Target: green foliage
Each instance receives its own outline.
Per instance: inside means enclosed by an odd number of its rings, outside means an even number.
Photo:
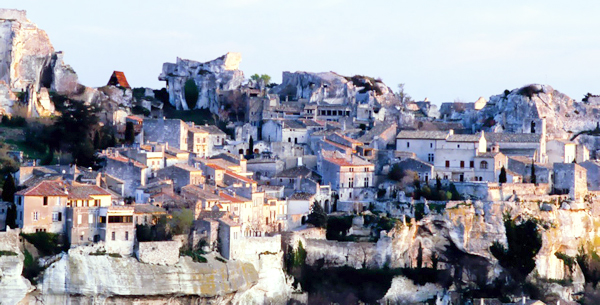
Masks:
[[[402,105],[403,104],[409,103],[414,101],[411,97],[410,95],[405,92],[405,85],[404,83],[400,83],[398,86],[398,90],[396,93],[396,95],[399,99]]]
[[[137,105],[133,107],[132,106],[131,110],[133,114],[138,115],[150,116],[151,112],[146,108],[142,106],[138,105]]]
[[[19,255],[15,252],[11,251],[0,250],[0,256],[16,256]]]
[[[250,154],[251,156],[254,152],[254,140],[252,136],[250,136],[249,141],[249,148]]]
[[[594,249],[593,247],[589,247],[586,252],[583,246],[581,246],[578,254],[575,259],[580,267],[584,276],[586,283],[591,283],[594,288],[600,281],[600,257]]]
[[[555,255],[558,259],[562,260],[565,265],[566,265],[573,273],[576,262],[576,259],[573,257],[569,256],[564,253],[560,252],[556,252]]]
[[[265,85],[269,85],[271,80],[271,78],[269,75],[265,74],[260,75],[258,74],[254,74],[249,78],[252,80],[258,82],[261,80],[263,81]]]
[[[133,122],[128,121],[127,123],[126,121],[125,135],[125,139],[124,139],[126,144],[131,145],[135,140],[135,132]]]
[[[535,267],[535,257],[541,248],[542,244],[542,239],[537,227],[536,223],[533,219],[529,219],[517,224],[515,220],[511,218],[509,214],[504,214],[504,224],[506,232],[507,243],[507,247],[497,241],[492,244],[490,251],[494,257],[498,260],[501,265],[517,283],[523,284],[527,276]]]
[[[537,184],[535,183],[537,183],[537,179],[535,169],[535,165],[532,160],[531,171],[531,183]]]
[[[352,216],[343,216],[341,217],[329,217],[327,221],[327,225],[326,238],[329,240],[346,240],[347,234],[349,230],[352,226]]]
[[[418,266],[416,266],[418,270],[422,269],[423,257],[423,251],[421,243],[419,243],[419,244],[416,261],[417,265]]]
[[[25,118],[23,117],[17,116],[11,117],[4,115],[1,120],[0,123],[2,126],[9,127],[25,127],[27,126],[27,122]]]
[[[309,214],[306,222],[312,224],[316,227],[321,228],[327,228],[328,221],[328,217],[327,215],[319,203],[315,201],[312,206],[311,211],[311,213]]]
[[[195,262],[202,263],[206,263],[207,261],[207,259],[202,255],[205,254],[198,251],[190,250],[180,250],[180,255],[185,256],[190,256],[193,260]]]
[[[450,183],[449,187],[449,191],[451,194],[451,199],[454,200],[459,200],[463,199],[459,192],[458,192],[454,183]]]
[[[24,233],[19,234],[27,240],[27,241],[35,246],[42,256],[48,256],[57,254],[63,251],[68,249],[68,245],[59,243],[59,235],[54,233],[40,232],[32,233],[28,234]]]
[[[37,284],[36,278],[44,269],[40,266],[38,261],[25,249],[24,254],[24,264],[23,266],[22,275],[30,281],[33,285]]]
[[[137,240],[141,242],[152,241],[160,241],[171,240],[172,238],[171,234],[168,232],[167,223],[167,219],[164,215],[158,219],[157,224],[151,225],[136,225],[136,234]]]
[[[14,179],[12,175],[8,174],[5,179],[4,182],[2,190],[2,200],[8,202],[13,202],[14,200],[14,195],[16,191],[16,188]]]
[[[194,220],[194,213],[192,210],[183,208],[185,209],[178,210],[172,213],[172,217],[169,223],[169,231],[172,235],[189,234],[191,228]]]
[[[507,181],[507,173],[505,167],[503,166],[499,175],[499,183],[506,183]]]
[[[184,87],[184,96],[189,109],[194,109],[196,106],[197,101],[199,97],[199,89],[194,80],[193,79],[189,79],[185,82]]]
[[[227,263],[227,261],[223,258],[218,256],[214,258],[216,259],[216,260],[221,262],[223,263]]]

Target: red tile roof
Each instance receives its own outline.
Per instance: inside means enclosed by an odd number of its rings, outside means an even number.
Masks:
[[[242,203],[249,202],[252,200],[239,196],[231,196],[225,193],[221,192],[220,191],[219,196],[222,198],[233,203]]]
[[[230,171],[226,171],[226,173],[225,174],[230,176],[236,179],[243,181],[247,183],[257,183],[257,182],[253,180],[240,175],[234,173]]]
[[[68,187],[69,194],[68,195],[69,199],[91,199],[91,195],[112,195],[109,192],[95,185],[78,185],[76,186],[72,186]]]
[[[119,71],[114,71],[107,85],[118,85],[125,88],[131,88],[123,72]]]
[[[16,193],[16,195],[31,196],[62,196],[67,197],[68,195],[66,191],[67,189],[65,184],[61,181],[41,181],[41,182],[29,188],[20,191]]]
[[[107,158],[120,162],[127,163],[131,161],[136,167],[145,168],[147,168],[147,166],[139,162],[132,159],[129,159],[122,156],[107,155]]]

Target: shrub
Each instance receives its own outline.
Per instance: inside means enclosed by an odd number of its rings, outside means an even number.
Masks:
[[[306,222],[312,224],[316,227],[321,228],[326,228],[327,226],[328,220],[328,216],[327,215],[321,206],[316,200],[313,204],[311,211]]]
[[[38,283],[35,279],[44,269],[40,266],[38,261],[34,259],[32,255],[26,250],[24,252],[24,264],[23,268],[22,275],[29,280],[32,284],[36,285]]]
[[[59,242],[59,236],[58,234],[43,232],[38,232],[29,234],[21,233],[21,236],[25,238],[28,242],[34,245],[40,253],[44,256],[48,256],[52,255],[57,254],[68,248],[67,244],[61,245]]]
[[[345,216],[343,217],[329,217],[327,223],[326,239],[330,240],[343,240],[347,235],[348,231],[352,226],[352,216]]]
[[[15,252],[11,251],[0,250],[0,256],[16,256],[19,255]]]
[[[189,79],[185,82],[184,87],[184,96],[189,109],[193,109],[197,106],[196,105],[199,95],[199,90],[194,80],[193,79]]]

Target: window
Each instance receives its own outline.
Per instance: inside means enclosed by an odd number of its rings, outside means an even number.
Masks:
[[[433,163],[434,161],[434,155],[433,153],[429,153],[428,156],[428,162]]]
[[[125,233],[125,240],[129,240],[129,233],[127,230]]]
[[[364,179],[364,187],[368,187],[369,185],[369,179],[370,178],[366,177]]]
[[[353,188],[353,180],[355,180],[351,177],[350,179],[349,177],[349,188]]]
[[[433,148],[433,143],[430,143],[430,148]]]
[[[445,166],[446,168],[450,167],[450,161],[448,160],[445,161]]]
[[[99,199],[95,199],[94,202],[94,206],[100,206],[100,200]]]
[[[80,236],[80,241],[83,241],[83,237],[85,236],[81,235]]]
[[[364,170],[366,172],[370,171],[369,170],[369,168],[365,167]]]
[[[350,173],[351,172],[354,172],[354,168],[349,168]]]
[[[460,161],[460,167],[463,168],[464,168],[465,162],[464,161]]]
[[[457,144],[457,148],[460,148],[460,144]]]
[[[58,222],[62,221],[62,213],[60,212],[53,212],[52,215],[52,221],[54,222]]]
[[[82,223],[82,216],[80,213],[77,218],[77,223],[80,224]]]
[[[474,161],[470,161],[470,168],[474,168]]]
[[[94,215],[92,214],[88,214],[88,222],[89,224],[93,224],[94,222]]]
[[[114,241],[116,240],[116,233],[113,231],[111,234],[111,240]]]
[[[486,161],[481,161],[480,165],[480,169],[488,169],[488,162]]]
[[[38,221],[39,219],[39,212],[35,211],[32,213],[33,221]]]
[[[405,143],[407,144],[406,147],[409,148],[410,147],[410,143],[409,142]]]
[[[43,205],[46,206],[48,205],[48,198],[49,197],[45,196],[43,198]]]

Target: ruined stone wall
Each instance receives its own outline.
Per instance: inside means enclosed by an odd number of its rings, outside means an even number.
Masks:
[[[181,246],[181,243],[178,239],[173,241],[145,242],[140,242],[138,248],[136,252],[136,256],[140,262],[151,264],[160,265],[173,265],[179,262],[179,250]]]
[[[259,260],[262,255],[271,254],[276,254],[282,251],[281,235],[277,235],[270,237],[246,237],[232,240],[230,248],[231,258],[240,261],[252,263],[257,270],[260,270],[260,265]]]
[[[20,246],[19,248],[20,243],[19,239],[20,229],[10,229],[8,226],[6,232],[0,232],[0,251],[10,251],[18,253],[20,253]]]
[[[22,10],[10,9],[0,9],[0,19],[7,20],[13,20],[21,22],[26,22],[27,20],[26,15],[26,11]]]

